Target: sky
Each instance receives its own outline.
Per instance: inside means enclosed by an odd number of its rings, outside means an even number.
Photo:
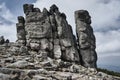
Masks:
[[[75,24],[74,15],[74,11],[84,9],[84,10],[88,10],[91,16],[92,22],[92,24],[91,24],[94,30],[94,33],[96,37],[96,43],[97,47],[96,50],[98,54],[98,64],[102,64],[115,65],[120,66],[120,28],[120,0],[73,0],[63,0],[65,1],[59,0],[0,0],[0,36],[3,35],[11,41],[15,41],[16,39],[16,30],[17,16],[24,16],[22,5],[23,7],[23,4],[28,3],[34,4],[34,6],[39,8],[42,10],[45,6],[48,10],[52,4],[56,4],[59,8],[60,11],[65,13],[67,17],[68,23],[73,26],[72,27],[75,35]]]

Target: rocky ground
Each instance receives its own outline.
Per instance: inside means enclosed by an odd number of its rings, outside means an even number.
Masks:
[[[112,76],[106,74],[102,72],[97,72],[97,70],[93,68],[86,68],[73,62],[67,62],[63,61],[60,59],[53,59],[49,57],[44,56],[44,54],[39,54],[33,51],[30,52],[26,49],[28,48],[24,46],[20,47],[16,45],[18,44],[12,43],[8,43],[10,44],[5,44],[0,46],[0,80],[120,80],[120,78],[119,78]],[[9,46],[7,45],[11,45],[11,47]]]

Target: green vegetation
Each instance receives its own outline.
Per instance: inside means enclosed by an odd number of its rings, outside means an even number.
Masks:
[[[106,69],[97,68],[97,70],[105,73],[113,76],[117,76],[120,77],[120,73],[118,72],[110,71]]]

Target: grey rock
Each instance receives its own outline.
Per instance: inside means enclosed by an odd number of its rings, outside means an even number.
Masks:
[[[4,44],[5,42],[4,36],[1,36],[0,39],[0,45]]]
[[[33,50],[39,51],[40,48],[40,44],[38,43],[30,43],[30,48]]]
[[[20,16],[18,18],[18,23],[16,24],[17,32],[17,38],[18,38],[17,42],[22,45],[26,45],[26,36],[25,38],[26,34],[25,29],[25,24],[24,26],[25,22],[24,17]]]
[[[60,44],[62,49],[60,50],[64,50],[62,52],[62,57],[60,57],[64,60],[74,62],[79,62],[80,61],[79,54],[76,47],[75,46],[76,42],[74,42],[74,40],[73,36],[74,38],[73,33],[71,27],[66,20],[65,15],[63,13],[57,12],[55,14],[55,18],[57,26],[57,32],[58,36],[60,39]]]
[[[25,21],[23,16],[18,16],[18,23],[23,23],[24,25]]]
[[[33,4],[24,4],[23,7],[24,12],[27,16],[30,12],[33,12]]]
[[[5,43],[9,43],[10,42],[9,39],[6,39]]]
[[[49,23],[45,23],[42,25],[38,23],[39,24],[34,23],[30,23],[28,24],[27,24],[25,28],[26,28],[27,32],[26,38],[29,39],[34,39],[47,38],[51,38],[52,36],[52,32],[51,25]],[[34,26],[33,27],[33,25],[34,25]],[[34,31],[33,32],[33,30],[34,30]]]
[[[42,61],[47,60],[48,54],[48,52],[44,50],[39,50],[38,54],[39,53],[40,54],[36,56],[41,60],[39,61]]]
[[[50,7],[50,10],[49,10],[52,15],[54,12],[58,12],[59,11],[58,7],[54,4]]]
[[[25,46],[21,46],[20,49],[20,54],[23,55],[29,55],[28,50],[29,49]]]
[[[62,54],[60,45],[54,45],[54,58],[56,59],[60,59]]]
[[[42,39],[40,40],[40,49],[43,49],[43,50],[49,50],[50,49],[50,42],[47,39]],[[52,45],[52,44],[51,44]],[[52,46],[51,47],[52,47]]]
[[[13,46],[12,45],[9,49],[9,51],[14,52],[19,52],[19,47]]]
[[[39,8],[33,8],[33,12],[39,12],[40,13],[41,12]]]
[[[71,66],[70,69],[71,72],[78,73],[80,72],[80,66],[74,64],[74,65]]]
[[[61,39],[60,42],[61,45],[65,47],[71,47],[72,45],[71,41],[68,39],[69,40],[65,39]]]
[[[24,61],[18,61],[9,65],[7,65],[7,68],[22,68],[20,69],[29,68],[34,68],[34,64],[33,63],[29,63],[29,62],[22,60]]]
[[[43,14],[46,16],[50,15],[50,14],[46,8],[43,9]]]
[[[24,40],[25,39],[25,35],[24,24],[20,23],[18,23],[16,24],[17,28],[17,35],[18,39]]]
[[[76,26],[76,30],[78,38],[79,41],[78,41],[80,49],[80,53],[82,58],[82,63],[83,61],[82,65],[86,67],[96,68],[97,66],[96,62],[97,60],[97,55],[95,49],[96,48],[95,44],[96,46],[95,37],[93,33],[93,30],[90,24],[91,24],[91,18],[88,12],[89,11],[83,10],[79,10],[75,12],[75,18]]]
[[[10,78],[10,76],[5,74],[0,73],[0,80],[9,80]]]
[[[10,57],[10,58],[5,59],[5,63],[11,63],[15,62],[15,59]]]

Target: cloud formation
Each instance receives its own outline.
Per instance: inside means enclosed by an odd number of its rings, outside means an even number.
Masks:
[[[14,16],[6,6],[5,3],[1,3],[3,4],[0,4],[0,17],[1,17],[7,21],[13,22],[14,24],[15,20]]]
[[[110,53],[117,52],[115,53],[120,52],[120,44],[119,46],[120,42],[120,29],[116,30],[115,30],[104,32],[96,32],[95,34],[98,41],[99,39],[99,42],[97,42],[97,46],[98,44],[97,48],[98,47],[97,50],[99,53]]]
[[[16,19],[14,16],[6,6],[5,3],[1,3],[3,4],[0,4],[0,36],[4,35],[3,36],[7,39],[10,39],[10,41],[15,41],[16,39],[16,29],[15,25]]]

